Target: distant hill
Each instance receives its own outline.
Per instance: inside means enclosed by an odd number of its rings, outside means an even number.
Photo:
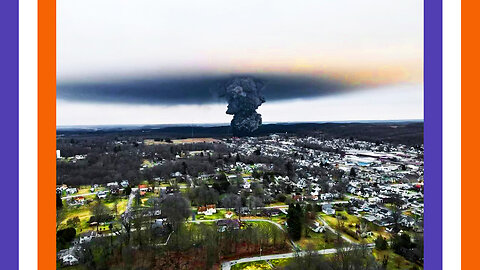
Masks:
[[[326,138],[352,138],[374,142],[379,141],[412,145],[418,145],[423,143],[424,126],[422,122],[372,122],[368,123],[286,123],[264,124],[250,136],[263,136],[275,133],[286,133],[290,135],[322,135]],[[232,137],[232,132],[231,127],[226,125],[216,126],[180,126],[124,126],[68,128],[57,128],[57,135],[62,136],[89,135],[139,136],[146,138],[166,138],[209,137]]]

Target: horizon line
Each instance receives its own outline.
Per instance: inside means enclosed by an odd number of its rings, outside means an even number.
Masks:
[[[86,124],[72,125],[56,125],[56,129],[76,128],[87,127],[146,127],[165,126],[163,127],[172,126],[180,127],[183,126],[187,127],[190,126],[230,126],[229,122],[208,122],[204,123],[189,123],[167,124],[104,124],[94,124],[90,125]],[[361,123],[374,123],[407,122],[424,122],[424,119],[392,119],[388,120],[350,120],[328,121],[287,121],[283,122],[279,121],[265,122],[261,125],[278,124],[306,124],[310,123],[313,124],[336,123],[344,123],[348,124]]]

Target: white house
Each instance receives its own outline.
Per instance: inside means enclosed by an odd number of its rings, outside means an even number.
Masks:
[[[107,197],[107,193],[109,192],[106,191],[101,191],[97,193],[97,197],[100,199],[105,199]]]
[[[317,233],[322,232],[326,229],[325,228],[324,226],[320,226],[320,224],[316,221],[310,226],[308,227],[313,231]]]
[[[214,205],[208,205],[206,206],[198,207],[197,213],[199,214],[208,215],[214,215],[212,214],[216,213],[216,206]]]
[[[68,188],[65,190],[67,194],[72,194],[77,193],[77,188],[71,187],[73,188]]]
[[[111,183],[107,183],[107,187],[111,187],[118,186],[118,182],[109,182]]]
[[[96,233],[95,231],[91,231],[86,233],[81,236],[80,237],[79,242],[80,244],[84,243],[89,242],[94,238],[95,238],[97,234]]]
[[[63,265],[68,265],[70,266],[78,264],[78,259],[76,257],[71,254],[68,254],[62,257],[61,258]]]
[[[326,204],[322,205],[322,212],[323,212],[328,215],[333,215],[335,214],[335,210],[333,208],[331,204]]]
[[[129,186],[129,181],[127,180],[122,180],[120,184],[121,186],[125,188]]]

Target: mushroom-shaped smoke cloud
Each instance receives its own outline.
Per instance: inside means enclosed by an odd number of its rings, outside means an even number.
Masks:
[[[257,129],[262,123],[261,115],[256,112],[256,110],[261,104],[265,102],[265,97],[261,94],[261,90],[264,84],[249,77],[242,77],[240,78],[235,78],[229,81],[225,86],[225,96],[228,102],[228,105],[226,113],[234,116],[231,122],[234,136],[245,136],[250,134]]]

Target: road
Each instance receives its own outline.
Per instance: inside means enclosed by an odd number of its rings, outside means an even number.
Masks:
[[[98,192],[95,192],[91,193],[79,194],[67,196],[60,198],[63,200],[74,198],[79,197],[92,195],[96,195],[97,193]]]
[[[131,191],[124,214],[127,214],[130,210],[132,206],[133,201],[135,197],[136,191],[137,193],[138,188],[132,188]]]
[[[303,251],[297,253],[295,252],[279,254],[261,256],[245,258],[224,262],[222,264],[222,270],[230,270],[231,266],[242,263],[258,261],[269,260],[279,259],[290,258],[297,256],[297,255],[302,256],[307,254],[307,252]],[[328,249],[318,250],[314,252],[317,254],[322,255],[329,254],[333,254],[337,252],[337,249],[333,248],[334,249]],[[374,247],[374,244],[370,244],[366,246],[370,249]]]
[[[240,221],[247,222],[266,222],[270,223],[274,225],[280,229],[285,232],[284,228],[279,224],[270,220],[264,219],[243,219]],[[212,219],[210,220],[194,220],[196,221],[189,220],[188,222],[194,223],[209,222],[214,222],[222,220],[225,220],[223,219]]]

